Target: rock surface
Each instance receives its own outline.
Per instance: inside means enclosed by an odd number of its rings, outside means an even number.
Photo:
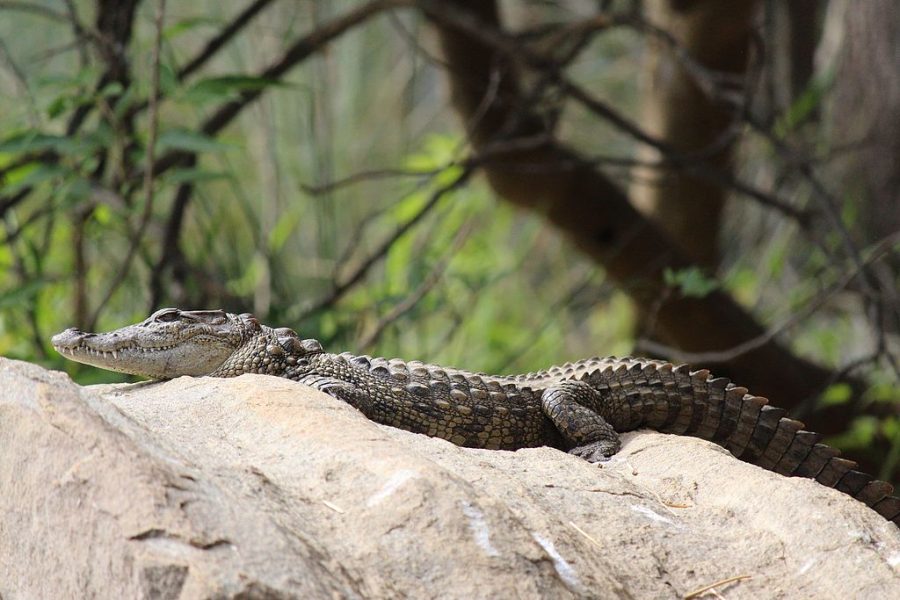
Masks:
[[[472,450],[372,423],[346,404],[287,380],[249,374],[233,380],[183,378],[165,383],[78,387],[64,374],[0,358],[0,598],[7,600],[42,598],[679,598],[722,579],[745,577],[716,588],[725,598],[900,598],[900,532],[857,501],[807,480],[785,478],[738,461],[711,443],[646,431],[626,435],[623,451],[602,468],[548,447],[510,452]]]

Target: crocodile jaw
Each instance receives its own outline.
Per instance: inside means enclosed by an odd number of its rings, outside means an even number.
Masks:
[[[160,311],[145,322],[105,333],[90,333],[71,328],[52,337],[51,343],[60,354],[71,360],[109,370],[158,379],[168,379],[184,375],[199,376],[211,373],[220,366],[240,347],[244,334],[243,323],[234,315],[219,313],[221,317],[215,318],[210,314],[219,311],[178,312],[188,315],[200,315],[200,318],[169,322],[156,321],[155,317],[165,311]]]
[[[52,338],[54,348],[61,354],[71,360],[104,369],[157,379],[168,379],[184,375],[197,376],[211,373],[230,356],[231,352],[215,352],[216,346],[203,344],[203,340],[197,340],[172,346],[148,347],[137,345],[121,345],[115,340],[112,344],[108,338],[75,330],[68,329]]]

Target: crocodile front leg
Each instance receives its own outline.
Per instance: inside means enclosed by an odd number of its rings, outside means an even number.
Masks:
[[[367,394],[352,384],[336,378],[311,374],[303,376],[295,379],[300,383],[310,386],[350,405],[359,410],[370,419],[374,413],[372,400]]]
[[[599,393],[588,384],[578,381],[565,381],[544,390],[541,399],[543,412],[553,423],[562,436],[571,453],[592,462],[598,462],[606,460],[617,452],[621,446],[616,430],[593,408],[600,406],[603,400]]]

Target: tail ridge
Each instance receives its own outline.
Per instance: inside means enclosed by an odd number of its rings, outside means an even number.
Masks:
[[[856,470],[857,462],[840,457],[840,451],[821,443],[821,435],[804,429],[804,423],[785,416],[786,410],[769,405],[767,398],[750,394],[746,388],[735,385],[725,378],[713,378],[707,369],[692,370],[686,365],[674,366],[667,362],[629,358],[589,374],[587,378],[599,391],[618,398],[613,425],[618,431],[647,427],[663,432],[696,437],[712,441],[726,448],[737,458],[783,475],[808,478],[847,494],[866,504],[887,519],[900,526],[900,498],[893,496],[893,485]]]

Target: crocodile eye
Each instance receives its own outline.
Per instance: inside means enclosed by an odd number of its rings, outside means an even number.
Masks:
[[[161,322],[165,323],[170,322],[174,322],[180,320],[180,311],[176,310],[161,312],[155,316],[154,320],[157,322]]]

